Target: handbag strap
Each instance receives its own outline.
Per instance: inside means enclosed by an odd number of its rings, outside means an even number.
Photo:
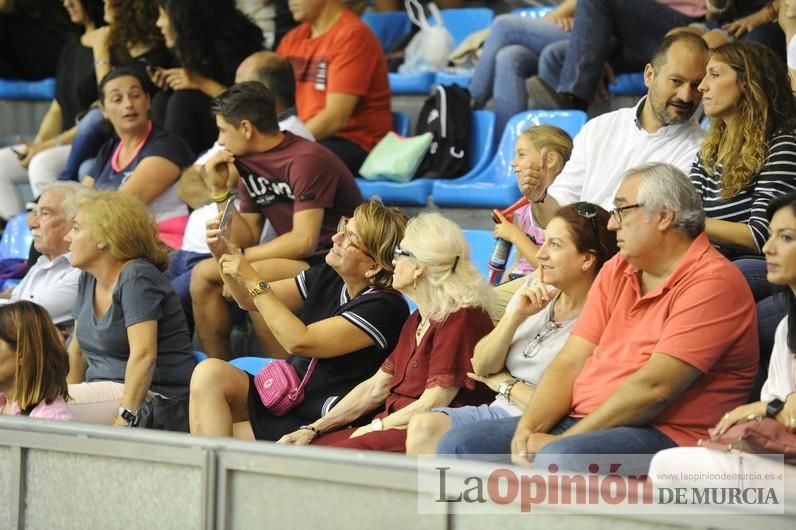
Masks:
[[[318,360],[317,357],[312,359],[304,376],[296,392],[299,393],[303,390],[317,363]]]

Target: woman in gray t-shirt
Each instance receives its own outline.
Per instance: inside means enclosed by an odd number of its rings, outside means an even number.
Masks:
[[[142,202],[131,195],[118,192],[92,192],[81,199],[72,229],[68,235],[72,264],[83,271],[74,308],[75,332],[68,349],[70,360],[69,384],[70,406],[77,421],[125,426],[134,421],[149,390],[169,396],[186,396],[194,364],[191,340],[179,300],[162,272],[168,265],[168,248],[157,238],[157,228]]]
[[[601,266],[617,252],[616,235],[606,229],[610,213],[592,203],[581,202],[562,207],[545,228],[545,240],[537,255],[539,268],[513,296],[502,319],[492,332],[481,339],[475,347],[472,361],[474,373],[468,376],[487,385],[498,394],[492,404],[454,408],[441,408],[414,417],[408,427],[406,449],[408,454],[434,454],[439,440],[449,431],[468,426],[484,420],[521,415],[545,369],[562,348],[577,317],[585,304],[589,289]]]

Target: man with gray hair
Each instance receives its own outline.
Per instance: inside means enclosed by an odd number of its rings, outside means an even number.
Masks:
[[[71,313],[76,297],[80,270],[72,266],[69,245],[64,239],[72,227],[73,219],[77,213],[79,198],[89,190],[79,183],[67,181],[54,183],[43,191],[35,208],[32,212],[29,221],[33,237],[33,246],[41,255],[21,281],[19,285],[10,292],[0,293],[0,303],[9,303],[21,300],[27,300],[43,306],[49,313],[55,324],[65,328],[74,320]]]
[[[522,418],[505,418],[452,430],[440,443],[438,451],[447,455],[507,454],[518,465],[533,459],[544,469],[553,462],[563,469],[577,470],[582,454],[639,454],[635,463],[646,466],[656,451],[680,445],[695,445],[724,413],[744,403],[755,379],[758,359],[755,307],[749,287],[738,269],[712,247],[704,231],[704,214],[699,196],[683,172],[665,163],[651,163],[626,171],[615,197],[608,228],[616,232],[619,254],[605,264],[591,288],[585,306],[565,346],[543,374]]]

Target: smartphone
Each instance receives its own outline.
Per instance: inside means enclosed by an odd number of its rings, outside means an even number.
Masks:
[[[232,216],[232,213],[235,209],[235,197],[230,197],[227,201],[221,219],[219,227],[218,238],[223,239],[227,233]]]

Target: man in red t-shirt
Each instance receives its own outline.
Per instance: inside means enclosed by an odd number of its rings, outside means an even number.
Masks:
[[[329,151],[313,142],[279,130],[273,95],[263,84],[254,81],[236,84],[213,100],[212,106],[220,133],[218,142],[226,148],[211,157],[202,168],[203,179],[222,212],[233,188],[237,188],[240,201],[239,213],[233,209],[225,237],[234,247],[244,249],[245,255],[266,282],[292,277],[322,260],[331,247],[331,240],[341,216],[350,216],[363,199],[353,177],[342,162]],[[222,281],[215,259],[208,259],[198,264],[191,274],[191,291],[196,329],[205,352],[212,357],[229,358],[230,309],[222,296]],[[278,237],[258,245],[265,219],[269,220]],[[209,244],[216,258],[228,251],[223,244]],[[208,237],[216,235],[214,226],[208,229]]]
[[[358,174],[358,170],[369,152],[392,128],[391,104],[386,59],[376,36],[355,14],[345,8],[343,0],[291,0],[290,7],[295,19],[302,24],[289,32],[280,44],[276,52],[291,61],[296,77],[296,103],[299,116],[319,142],[337,154],[354,174]]]
[[[608,228],[617,232],[618,255],[605,264],[591,288],[586,303],[565,346],[545,371],[521,419],[511,418],[482,422],[478,430],[452,431],[441,440],[438,451],[445,454],[511,454],[513,462],[522,464],[533,458],[542,470],[554,461],[560,468],[588,472],[580,467],[588,461],[566,455],[623,454],[639,455],[632,465],[647,465],[656,451],[680,445],[695,445],[726,412],[745,402],[756,378],[758,353],[755,301],[741,272],[712,247],[704,231],[705,217],[700,198],[686,176],[671,164],[653,163],[629,170],[617,192]]]

